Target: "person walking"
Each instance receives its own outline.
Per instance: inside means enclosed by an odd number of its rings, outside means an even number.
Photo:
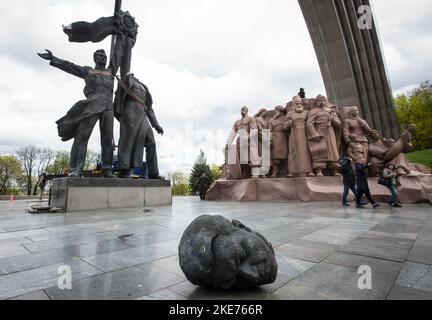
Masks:
[[[356,204],[357,208],[364,208],[364,207],[361,201],[361,200],[364,194],[372,205],[374,209],[380,206],[379,204],[374,201],[371,195],[370,190],[368,183],[368,178],[366,172],[369,166],[363,158],[362,160],[358,160],[355,165],[356,171],[356,181],[357,191]]]
[[[386,185],[390,191],[391,193],[391,197],[390,204],[392,207],[396,207],[398,208],[402,207],[399,203],[398,199],[397,182],[398,184],[397,178],[397,174],[394,165],[390,164],[384,169],[383,173],[383,177],[386,181]]]
[[[349,191],[350,189],[353,193],[355,197],[357,197],[356,180],[355,174],[351,164],[352,160],[351,158],[347,157],[343,157],[340,161],[342,176],[343,174],[343,180],[344,188],[342,196],[342,205],[348,207],[350,206],[347,201],[348,195],[349,195]]]

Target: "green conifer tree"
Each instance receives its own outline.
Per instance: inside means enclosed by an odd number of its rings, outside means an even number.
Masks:
[[[192,169],[189,181],[189,183],[191,190],[192,194],[195,195],[199,192],[199,188],[198,183],[199,179],[202,175],[204,173],[206,174],[209,180],[209,183],[213,182],[213,176],[212,171],[209,165],[207,164],[207,160],[203,151],[201,150],[200,149],[200,153]]]

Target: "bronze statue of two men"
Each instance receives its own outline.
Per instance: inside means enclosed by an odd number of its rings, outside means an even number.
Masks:
[[[113,35],[113,42],[108,68],[108,58],[104,50],[97,50],[94,54],[95,67],[80,66],[68,61],[57,58],[48,50],[44,53],[38,54],[42,59],[49,60],[51,65],[80,78],[85,81],[84,94],[86,99],[79,101],[68,111],[66,115],[57,121],[58,133],[64,142],[74,139],[71,152],[69,177],[82,177],[89,139],[97,122],[99,121],[101,140],[101,151],[102,175],[107,178],[113,178],[114,133],[113,135],[114,117],[120,121],[120,137],[118,151],[120,177],[130,177],[132,168],[141,167],[145,148],[149,179],[160,179],[158,167],[156,147],[152,127],[160,134],[165,133],[158,122],[152,107],[153,101],[148,88],[143,84],[130,72],[132,51],[136,41],[138,26],[128,12],[121,12],[116,4],[116,11],[113,17],[99,19],[93,23],[83,22],[77,22],[64,28],[64,32],[69,36],[69,40],[75,42],[99,42],[109,35]],[[112,99],[116,77],[119,83],[114,103]],[[116,75],[120,68],[121,78]]]

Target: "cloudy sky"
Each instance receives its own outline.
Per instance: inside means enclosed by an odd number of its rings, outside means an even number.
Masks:
[[[132,67],[137,77],[149,86],[155,102],[154,107],[166,135],[157,137],[160,166],[163,173],[177,169],[189,170],[200,149],[204,150],[210,163],[223,163],[222,149],[234,121],[239,118],[239,108],[246,104],[253,112],[262,107],[272,108],[280,104],[284,105],[303,86],[310,97],[325,92],[315,54],[297,0],[248,1],[244,0],[123,0],[123,7],[132,13],[140,25],[139,38],[134,50]],[[60,150],[69,150],[72,143],[62,143],[58,137],[55,122],[77,101],[83,99],[83,81],[50,66],[35,54],[50,48],[55,55],[81,65],[93,65],[92,52],[103,47],[108,52],[110,45],[109,39],[97,44],[83,44],[69,43],[60,26],[79,20],[93,21],[100,17],[112,15],[114,0],[0,0],[0,65],[2,69],[0,80],[0,153],[14,153],[17,147],[29,144]],[[403,92],[428,79],[432,80],[432,7],[429,0],[372,0],[379,27],[392,88],[395,93]],[[96,127],[88,147],[99,151],[99,131]]]

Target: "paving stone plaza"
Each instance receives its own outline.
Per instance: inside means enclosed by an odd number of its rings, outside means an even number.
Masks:
[[[254,300],[267,299],[432,299],[432,210],[430,205],[406,205],[401,209],[393,209],[386,205],[376,210],[368,209],[343,208],[337,203],[236,203],[202,202],[197,198],[174,198],[173,206],[132,209],[115,209],[87,212],[30,215],[24,211],[33,203],[25,201],[0,202],[0,299],[52,300],[129,299],[149,300],[224,299]],[[274,246],[280,271],[275,283],[246,291],[213,291],[196,287],[186,280],[178,264],[177,247],[183,231],[194,219],[202,214],[221,215],[229,219],[237,219],[249,227],[262,233]],[[359,284],[362,273],[358,273],[360,266],[368,266],[371,272],[371,289],[360,289]],[[71,269],[71,289],[60,290],[59,281],[64,265]]]

